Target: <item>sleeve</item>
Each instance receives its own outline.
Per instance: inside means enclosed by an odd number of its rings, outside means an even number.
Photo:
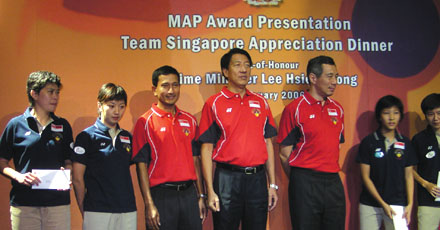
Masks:
[[[151,149],[150,145],[148,141],[147,133],[145,128],[146,124],[146,120],[142,117],[140,118],[139,118],[135,125],[133,132],[133,140],[132,161],[135,162],[143,162],[149,164],[149,163],[151,159]]]
[[[345,143],[345,127],[344,116],[344,112],[342,108],[342,105],[341,108],[341,114],[342,128],[340,136],[340,143]]]
[[[191,143],[192,147],[193,156],[200,156],[201,152],[201,144],[197,139],[197,138],[199,134],[199,127],[197,126],[197,122],[195,118],[193,119],[194,125],[195,135]]]
[[[418,164],[418,160],[416,152],[414,147],[410,141],[408,140],[406,144],[407,145],[406,149],[407,148],[408,159],[406,163],[405,167],[412,166]]]
[[[411,143],[413,147],[414,151],[415,154],[414,154],[417,159],[417,161],[420,157],[420,153],[421,155],[420,151],[418,139],[418,137],[419,136],[415,135],[412,140]]]
[[[200,143],[212,143],[214,144],[220,139],[221,133],[220,127],[217,124],[215,120],[215,115],[213,111],[210,103],[206,102],[202,110],[202,114],[200,122],[199,131],[199,135],[197,139]]]
[[[12,121],[10,121],[7,125],[0,138],[0,157],[5,159],[9,160],[12,158],[13,150],[12,145],[13,147],[15,133],[14,132],[14,126]]]
[[[87,165],[87,154],[88,154],[92,151],[91,147],[92,145],[92,141],[89,134],[87,132],[83,131],[76,137],[76,140],[74,144],[73,152],[71,156],[71,160],[74,162],[78,162],[82,164]]]
[[[273,117],[272,113],[268,104],[266,100],[265,103],[265,107],[267,115],[265,126],[264,138],[270,138],[276,136],[277,134],[276,124]]]
[[[64,141],[63,146],[64,160],[70,160],[73,153],[73,149],[74,143],[73,138],[72,129],[68,121],[66,120],[64,120],[65,125],[64,126]]]
[[[356,157],[356,161],[357,163],[361,163],[370,165],[370,156],[369,154],[370,150],[369,145],[366,143],[368,142],[367,139],[369,137],[365,137],[361,142],[359,146],[358,153]]]
[[[283,111],[280,122],[279,128],[279,132],[277,140],[278,143],[282,145],[287,146],[293,145],[294,148],[296,144],[299,140],[301,136],[301,133],[294,116],[296,115],[294,113],[290,106],[287,106]]]

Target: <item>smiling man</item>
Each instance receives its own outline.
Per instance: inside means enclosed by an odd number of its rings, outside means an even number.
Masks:
[[[179,72],[171,66],[163,66],[153,71],[152,82],[152,90],[158,101],[152,105],[151,109],[141,116],[136,123],[133,133],[133,159],[136,163],[138,179],[145,206],[146,229],[153,230],[202,230],[202,224],[206,217],[203,182],[200,170],[200,147],[195,141],[197,130],[197,122],[194,116],[179,109],[176,105],[180,95]]]
[[[339,158],[339,144],[344,142],[344,114],[342,106],[331,98],[336,88],[338,74],[335,63],[332,58],[325,56],[319,56],[309,60],[307,67],[307,74],[310,84],[310,89],[287,106],[282,113],[278,138],[280,146],[280,156],[285,173],[290,177],[289,188],[289,201],[292,229],[297,230],[317,230],[321,229],[334,230],[344,229],[345,223],[345,199],[343,186],[338,173],[340,169],[338,162]]]
[[[206,102],[203,108],[200,124],[200,135],[198,139],[202,144],[202,167],[207,189],[208,201],[208,207],[213,211],[214,229],[235,230],[239,229],[240,221],[243,230],[266,230],[267,212],[275,208],[277,201],[277,191],[278,187],[275,183],[274,154],[271,138],[276,135],[276,127],[267,101],[260,95],[250,91],[246,87],[249,81],[252,63],[251,57],[244,49],[233,48],[221,58],[221,68],[223,76],[228,79],[228,84],[218,93],[210,97]],[[213,182],[212,170],[213,161],[217,163]],[[269,189],[266,183],[269,179]]]

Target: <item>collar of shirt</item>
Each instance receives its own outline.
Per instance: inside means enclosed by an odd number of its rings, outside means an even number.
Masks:
[[[380,128],[378,129],[374,132],[374,135],[375,139],[379,141],[379,140],[384,141],[385,141],[385,137],[383,135],[380,130]],[[403,141],[403,138],[401,134],[396,130],[395,131],[395,140],[399,141]]]
[[[102,122],[98,117],[96,123],[95,121],[95,126],[100,130],[104,132],[107,132],[111,129],[108,127],[103,123]],[[120,130],[119,124],[116,124],[115,130]]]
[[[304,96],[306,100],[310,105],[317,104],[321,105],[322,102],[315,99],[308,91],[304,91]],[[325,106],[329,105],[330,102],[333,102],[328,96],[325,100],[324,106]]]
[[[157,105],[157,103],[153,103],[155,104],[152,104],[152,108],[155,114],[156,114],[161,117],[167,116],[171,117],[173,116],[172,113],[164,111],[165,110],[160,109]],[[175,105],[176,112],[175,116],[176,116],[181,113],[181,110],[176,106]]]
[[[227,98],[229,99],[232,98],[236,97],[236,95],[240,96],[241,99],[241,97],[239,93],[234,93],[230,91],[227,87],[228,86],[224,86],[221,91],[222,95],[223,95]],[[243,96],[248,96],[250,95],[250,91],[246,88],[245,95]]]
[[[36,131],[41,134],[45,127],[51,123],[59,119],[57,116],[52,113],[49,114],[50,118],[50,119],[47,125],[46,126],[42,126],[37,119],[33,116],[31,112],[33,108],[32,107],[28,107],[25,111],[23,115],[24,117],[27,121],[29,126],[30,127]]]

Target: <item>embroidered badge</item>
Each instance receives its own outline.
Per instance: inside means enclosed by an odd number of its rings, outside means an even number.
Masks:
[[[252,112],[256,117],[259,117],[261,113],[262,112],[258,109],[253,109]]]
[[[188,136],[190,134],[190,130],[186,128],[184,128],[183,131],[186,136]]]
[[[53,133],[52,135],[55,141],[58,142],[62,140],[63,135],[60,133]]]
[[[126,143],[130,144],[131,142],[130,143],[130,138],[127,136],[122,136],[121,134],[120,139],[122,143]]]
[[[338,121],[339,120],[335,117],[332,117],[331,119],[334,125],[336,125]]]
[[[401,160],[404,154],[403,150],[401,149],[395,149],[394,153],[396,158],[396,159]]]
[[[123,147],[127,152],[131,152],[131,145],[129,143],[125,143],[124,145],[123,143]]]
[[[59,125],[51,124],[51,131],[56,132],[63,132],[63,125]]]
[[[78,146],[74,148],[74,152],[77,154],[81,155],[85,153],[85,149],[82,147]]]
[[[431,151],[429,152],[425,155],[427,159],[431,159],[432,158],[436,155],[435,151]]]
[[[378,158],[382,158],[384,155],[384,154],[381,150],[381,148],[378,148],[375,150],[374,157]]]
[[[261,108],[260,105],[259,101],[250,100],[249,103],[249,107],[252,108]]]

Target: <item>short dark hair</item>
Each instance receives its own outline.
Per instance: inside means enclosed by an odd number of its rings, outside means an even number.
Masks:
[[[98,102],[102,103],[113,100],[123,100],[127,105],[127,95],[124,89],[120,86],[113,83],[107,83],[103,85],[102,86],[98,93]]]
[[[225,77],[223,73],[223,69],[228,69],[231,59],[234,54],[241,54],[245,55],[248,59],[251,67],[253,64],[250,54],[246,51],[242,49],[238,48],[234,48],[230,50],[230,51],[223,55],[220,61],[222,75]]]
[[[26,89],[27,89],[28,100],[31,106],[34,106],[35,101],[34,100],[31,95],[32,90],[39,94],[42,89],[48,84],[56,84],[61,90],[62,86],[59,76],[51,72],[47,71],[35,71],[37,72],[32,72],[29,76],[27,81],[27,85]]]
[[[327,64],[336,66],[335,62],[334,61],[331,57],[320,55],[322,56],[318,56],[309,60],[307,66],[307,78],[312,73],[316,75],[318,77],[320,77],[323,71],[322,66],[322,64]],[[310,78],[309,81],[310,83]]]
[[[381,112],[385,109],[395,106],[397,107],[400,113],[400,118],[399,123],[403,118],[404,117],[403,110],[403,105],[400,99],[392,95],[388,95],[379,99],[375,107],[375,118],[379,125],[381,125],[381,121],[380,120],[381,116]]]
[[[152,82],[153,86],[157,87],[158,81],[159,81],[159,77],[160,75],[164,75],[175,74],[178,78],[179,81],[179,74],[177,70],[173,67],[166,65],[165,65],[158,68],[153,72],[152,77]]]
[[[422,100],[421,104],[421,108],[424,114],[426,115],[428,112],[429,111],[437,108],[440,107],[440,94],[436,93],[433,93],[428,95]]]

